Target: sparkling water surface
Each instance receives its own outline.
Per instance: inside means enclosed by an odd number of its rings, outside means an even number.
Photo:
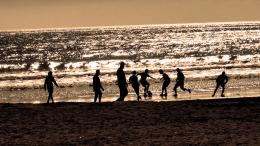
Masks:
[[[57,81],[62,87],[83,86],[87,86],[92,84],[92,76],[97,68],[101,70],[101,79],[104,84],[114,84],[116,79],[115,73],[118,67],[119,61],[126,61],[126,66],[125,70],[128,78],[131,71],[135,70],[140,73],[146,68],[152,71],[150,75],[158,79],[161,77],[157,70],[162,69],[169,74],[173,81],[176,77],[176,72],[172,71],[178,67],[182,69],[186,76],[187,80],[213,79],[224,70],[231,78],[255,78],[259,81],[260,67],[260,22],[238,22],[236,23],[220,23],[165,25],[130,26],[114,27],[79,28],[57,29],[44,30],[0,31],[0,89],[3,93],[9,91],[42,89],[44,77],[47,75],[47,70],[52,70]],[[87,94],[91,94],[92,90],[86,90]],[[258,85],[255,89],[259,89]],[[236,84],[232,86],[235,88]]]

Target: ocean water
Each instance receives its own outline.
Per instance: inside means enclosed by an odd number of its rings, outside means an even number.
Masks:
[[[176,72],[173,71],[178,67],[183,70],[188,80],[213,79],[224,70],[230,77],[239,78],[248,78],[253,77],[259,80],[260,70],[260,22],[238,22],[234,23],[216,23],[194,24],[158,25],[127,26],[80,28],[46,29],[32,30],[0,31],[0,90],[5,91],[25,89],[40,89],[43,85],[44,78],[47,74],[48,70],[52,70],[57,81],[62,87],[69,87],[77,85],[91,85],[92,77],[96,69],[100,69],[102,82],[108,84],[114,84],[116,80],[115,73],[121,61],[126,61],[126,67],[127,78],[132,70],[139,72],[149,69],[152,76],[158,79],[160,78],[159,69],[164,69],[169,74],[172,79],[176,78]]]

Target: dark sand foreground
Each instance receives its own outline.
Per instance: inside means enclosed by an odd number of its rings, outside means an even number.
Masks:
[[[251,145],[260,145],[260,98],[239,98],[237,99],[199,100],[189,101],[155,102],[131,102],[117,103],[119,102],[98,104],[88,103],[57,103],[52,105],[38,104],[40,105],[26,104],[0,104],[0,145]]]

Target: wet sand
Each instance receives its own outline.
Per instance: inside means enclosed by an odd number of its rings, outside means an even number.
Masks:
[[[159,96],[161,91],[162,82],[158,80],[154,80],[148,79],[151,84],[150,89],[154,96],[147,101],[170,101],[187,100],[206,99],[210,97],[210,99],[216,85],[215,80],[210,79],[206,79],[186,80],[185,84],[186,88],[191,88],[192,92],[191,94],[181,91],[179,87],[178,90],[179,96],[176,100],[173,96],[173,88],[175,83],[174,79],[171,83],[168,88],[168,95],[167,99],[163,98],[163,99]],[[54,100],[57,102],[93,102],[94,97],[93,87],[88,84],[75,84],[68,86],[64,86],[63,84],[59,84],[58,78],[57,81],[61,88],[55,88],[54,93]],[[0,90],[0,103],[44,103],[47,101],[48,93],[44,91],[42,86],[41,88],[17,89],[12,89]],[[254,97],[260,95],[260,76],[256,77],[248,78],[231,78],[227,84],[225,93],[226,97]],[[111,102],[116,100],[119,96],[119,89],[115,83],[105,83],[104,81],[103,85],[104,89],[102,101],[107,102]],[[131,85],[128,86],[129,94],[125,99],[127,101],[136,101],[136,96]],[[219,97],[221,93],[221,88],[217,91],[216,97]],[[144,88],[140,85],[140,92],[142,93]]]
[[[260,125],[260,96],[253,98],[244,98],[201,100],[179,101],[155,102],[111,102],[98,104],[90,103],[57,103],[49,105],[43,104],[0,104],[0,145],[181,145],[260,145]]]

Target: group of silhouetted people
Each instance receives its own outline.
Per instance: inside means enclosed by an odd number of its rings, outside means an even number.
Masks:
[[[132,72],[129,81],[136,94],[138,102],[141,98],[139,90],[140,84],[144,87],[144,98],[149,97],[153,96],[152,95],[151,91],[149,90],[150,84],[147,80],[148,77],[154,79],[154,78],[149,75],[149,70],[145,68],[145,71],[141,73],[138,73],[135,71]],[[120,93],[119,98],[115,101],[124,101],[125,98],[128,94],[128,85],[125,74],[124,70],[125,64],[124,62],[121,62],[116,74],[117,74],[117,83],[119,90]],[[95,94],[94,95],[94,102],[97,102],[97,98],[100,103],[101,101],[102,95],[102,91],[104,91],[104,89],[102,85],[99,77],[100,75],[100,70],[96,70],[96,72],[94,76],[93,77],[93,90]],[[55,80],[53,76],[51,71],[50,71],[47,76],[44,83],[44,87],[45,91],[47,89],[49,93],[49,94],[47,102],[48,104],[51,99],[53,103],[54,102],[53,97],[53,82],[58,88],[58,85]],[[174,97],[178,98],[177,97],[177,88],[179,87],[184,91],[191,93],[191,89],[189,89],[184,87],[185,77],[181,70],[182,69],[176,68],[177,74],[176,83],[173,89],[174,93]],[[213,93],[212,97],[214,97],[217,90],[221,85],[222,89],[221,97],[224,97],[225,86],[228,81],[228,77],[226,75],[224,71],[223,71],[221,75],[219,75],[216,79],[216,87]],[[163,96],[167,97],[167,88],[169,85],[171,81],[169,76],[161,69],[160,68],[159,72],[162,76],[161,80],[163,81],[162,86],[162,90],[160,96],[163,97]],[[138,75],[140,75],[140,81],[138,81]]]

